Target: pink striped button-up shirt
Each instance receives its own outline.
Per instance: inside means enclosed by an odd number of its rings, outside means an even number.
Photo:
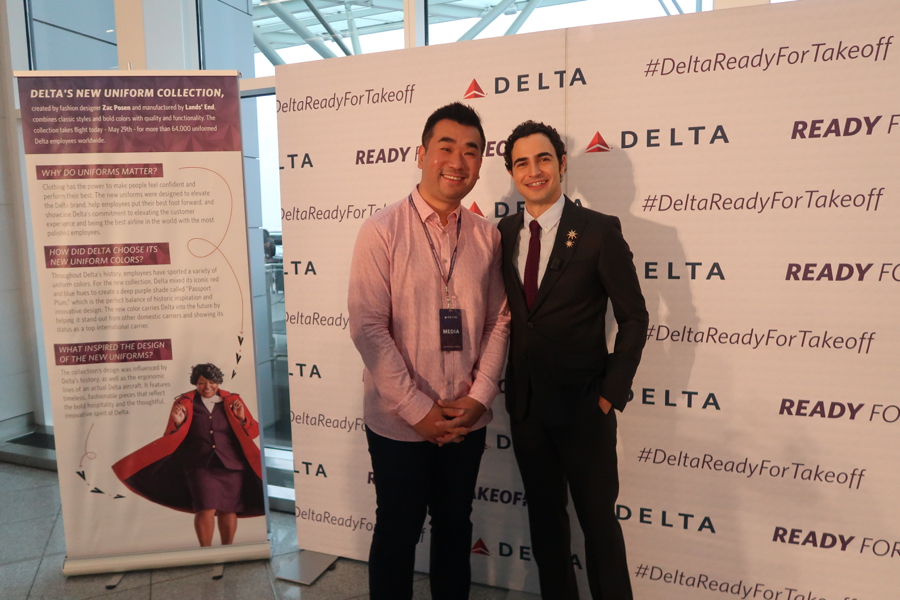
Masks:
[[[351,268],[348,305],[352,338],[364,362],[364,412],[366,425],[379,435],[401,441],[423,441],[412,426],[422,420],[438,399],[452,400],[469,395],[487,408],[473,429],[483,427],[492,420],[491,403],[499,391],[498,384],[505,361],[509,328],[509,315],[500,268],[501,254],[499,231],[488,221],[461,207],[449,215],[447,225],[442,227],[439,217],[414,188],[412,194],[415,210],[406,197],[376,213],[364,223],[357,237]],[[444,282],[457,241],[457,221],[461,219],[456,265],[449,283],[450,307],[462,310],[463,351],[441,351],[439,309],[448,307]],[[440,274],[421,222],[426,223],[442,266],[444,278]]]

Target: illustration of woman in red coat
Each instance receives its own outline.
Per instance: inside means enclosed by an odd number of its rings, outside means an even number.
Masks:
[[[176,510],[194,513],[194,527],[201,546],[210,546],[217,521],[221,544],[232,544],[239,518],[265,515],[260,451],[253,441],[259,435],[259,428],[240,396],[229,393],[219,388],[224,378],[222,371],[210,363],[193,366],[190,381],[197,388],[176,398],[163,436],[117,462],[112,468],[120,480],[132,491],[151,501]]]

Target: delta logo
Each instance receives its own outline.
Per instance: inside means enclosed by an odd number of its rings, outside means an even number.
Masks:
[[[530,546],[518,545],[517,547],[512,544],[504,542],[498,542],[497,547],[496,554],[491,552],[483,540],[479,538],[472,548],[471,553],[485,556],[503,558],[517,558],[518,560],[531,562],[533,560],[532,549]],[[571,563],[579,570],[583,570],[582,561],[579,555],[573,553],[571,557]],[[518,553],[515,552],[518,547]]]
[[[486,95],[478,83],[475,79],[473,79],[466,92],[463,98],[466,99],[471,99],[482,98],[486,96]]]
[[[471,206],[469,208],[470,211],[475,214],[482,217],[486,217],[485,216],[476,202],[473,202]]]
[[[586,151],[588,153],[609,152],[612,148],[604,139],[598,131],[594,135],[589,144]]]
[[[479,538],[472,548],[471,551],[472,554],[476,554],[488,556],[491,556],[491,553],[481,538]]]
[[[568,77],[565,69],[550,72],[546,72],[518,74],[514,76],[494,76],[494,95],[500,95],[512,91],[517,93],[546,90],[555,88],[560,89],[573,86],[577,83],[587,85],[584,73],[580,67],[576,67]],[[467,99],[485,98],[486,94],[474,78],[462,98]]]

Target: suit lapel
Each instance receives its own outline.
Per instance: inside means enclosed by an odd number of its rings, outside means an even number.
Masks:
[[[558,226],[553,248],[543,277],[540,284],[534,306],[531,312],[537,311],[560,277],[577,248],[584,226],[584,219],[575,205],[565,196],[563,212]],[[575,237],[570,239],[569,233],[574,231]]]

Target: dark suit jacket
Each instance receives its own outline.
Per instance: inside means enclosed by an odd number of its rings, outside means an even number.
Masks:
[[[528,310],[513,254],[525,219],[522,212],[500,220],[503,250],[502,270],[511,314],[510,352],[505,384],[506,406],[513,420],[521,420],[532,410],[537,410],[548,424],[562,425],[597,403],[601,395],[620,411],[624,409],[646,339],[648,316],[630,250],[622,235],[619,219],[578,206],[566,198],[553,249],[532,310]],[[613,354],[608,354],[605,321],[607,300],[611,300],[618,327]],[[569,232],[575,232],[574,240],[569,237]]]

